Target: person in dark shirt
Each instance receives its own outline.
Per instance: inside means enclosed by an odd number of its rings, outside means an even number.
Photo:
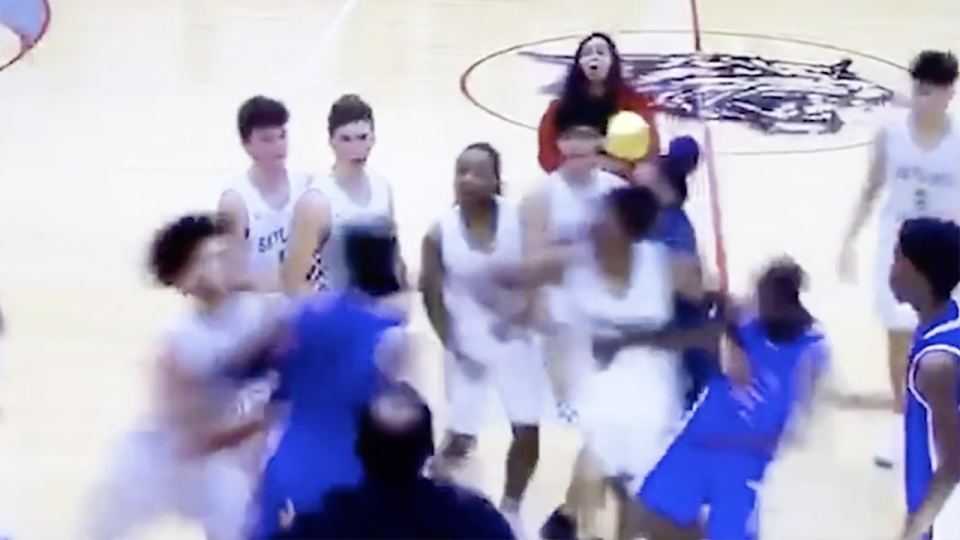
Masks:
[[[356,451],[365,473],[365,479],[358,487],[333,490],[327,495],[319,512],[308,514],[287,516],[287,528],[274,536],[273,540],[368,539],[415,540],[513,540],[515,536],[506,520],[487,499],[463,488],[438,482],[423,476],[424,465],[434,451],[432,416],[430,409],[415,390],[404,383],[385,391],[373,400],[360,414]]]
[[[702,323],[708,314],[703,299],[703,276],[696,234],[688,214],[683,207],[688,198],[688,178],[700,161],[700,148],[696,141],[688,135],[671,140],[667,154],[661,156],[645,169],[637,169],[637,181],[653,188],[663,204],[651,237],[665,244],[672,252],[671,263],[676,295],[675,299],[674,324],[680,328],[688,328]],[[692,406],[710,379],[720,374],[719,351],[692,349],[683,352],[684,367],[689,381],[686,399],[688,406]]]

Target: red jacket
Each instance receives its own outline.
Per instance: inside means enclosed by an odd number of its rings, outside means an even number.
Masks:
[[[538,160],[544,171],[551,172],[560,166],[561,157],[557,145],[557,133],[554,127],[554,118],[561,99],[557,98],[550,103],[541,120],[538,129]],[[660,149],[660,143],[658,131],[655,122],[655,109],[651,100],[646,96],[625,87],[620,92],[618,98],[618,110],[629,110],[641,115],[652,129],[649,147],[646,155],[638,161],[644,161],[656,155]]]

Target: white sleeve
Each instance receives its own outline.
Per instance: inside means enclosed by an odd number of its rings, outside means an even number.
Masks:
[[[409,334],[404,326],[397,326],[388,329],[382,334],[375,353],[377,365],[382,372],[391,380],[397,380],[406,370],[406,366],[410,359],[412,343]]]

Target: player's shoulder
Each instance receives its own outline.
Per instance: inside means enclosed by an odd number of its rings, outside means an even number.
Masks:
[[[330,207],[330,197],[329,192],[319,185],[315,178],[311,183],[298,197],[294,206],[294,213],[312,213],[324,211]]]
[[[605,190],[610,190],[630,185],[623,177],[605,170],[597,170],[597,179],[601,187]]]
[[[231,170],[220,177],[219,182],[221,195],[232,192],[242,196],[249,192],[252,186],[250,180],[248,170]]]

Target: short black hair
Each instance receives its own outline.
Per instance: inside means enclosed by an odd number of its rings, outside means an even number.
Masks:
[[[800,292],[806,288],[807,277],[806,273],[796,261],[788,257],[781,257],[769,263],[760,278],[761,282],[771,286],[782,299],[799,305]]]
[[[284,127],[289,122],[289,112],[283,102],[259,95],[248,99],[240,107],[237,114],[237,127],[240,138],[243,142],[247,142],[255,129]]]
[[[941,87],[951,86],[957,81],[960,70],[957,58],[951,51],[924,50],[914,58],[910,66],[910,73],[913,80],[919,82]]]
[[[655,193],[648,186],[626,186],[617,188],[606,194],[608,207],[614,212],[621,226],[632,239],[639,239],[645,237],[650,231],[658,216],[661,206]]]
[[[500,152],[491,144],[487,142],[475,142],[467,146],[464,151],[478,150],[487,153],[490,160],[491,160],[497,182],[495,193],[498,195],[502,195],[502,179],[501,175],[502,169],[502,160]]]
[[[398,275],[399,245],[394,224],[389,219],[379,219],[373,222],[350,224],[342,230],[345,262],[350,278],[351,285],[360,291],[373,297],[387,296],[402,291],[402,284]]]
[[[900,252],[927,281],[935,298],[942,301],[949,299],[960,281],[960,227],[951,221],[932,218],[907,219],[901,226],[898,237]]]
[[[364,100],[359,96],[355,94],[346,94],[337,99],[331,106],[328,115],[328,133],[332,136],[335,131],[341,127],[356,122],[368,122],[372,125],[374,120],[372,107]]]
[[[182,274],[193,258],[196,251],[203,242],[210,238],[226,234],[227,230],[226,221],[216,214],[187,214],[167,224],[155,233],[150,249],[149,266],[154,279],[163,286],[172,286]]]

